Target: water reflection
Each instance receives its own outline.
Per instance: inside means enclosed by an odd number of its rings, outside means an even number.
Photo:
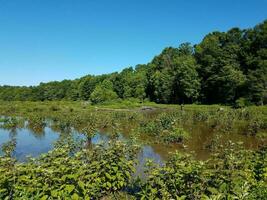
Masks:
[[[26,128],[16,130],[17,134],[15,135],[11,132],[7,130],[0,129],[0,145],[8,141],[12,138],[16,138],[17,144],[15,150],[14,155],[18,160],[23,161],[26,159],[26,156],[31,156],[35,157],[43,153],[47,152],[53,148],[53,142],[54,142],[58,139],[59,135],[51,130],[50,128],[46,127],[43,133],[41,138],[39,134],[40,133],[36,133]]]
[[[136,167],[136,175],[141,175],[141,177],[144,177],[144,172],[146,165],[147,161],[149,160],[153,161],[156,165],[162,166],[164,164],[164,160],[162,156],[160,154],[156,153],[152,147],[148,145],[144,145],[138,155],[138,165]]]
[[[55,142],[63,138],[67,135],[71,134],[75,140],[85,140],[86,142],[86,137],[73,129],[70,130],[71,133],[62,133],[55,130],[53,125],[53,129],[47,126],[42,129],[31,128],[26,122],[25,128],[22,128],[10,131],[11,130],[0,129],[0,146],[5,143],[14,138],[16,139],[17,143],[15,150],[14,155],[19,161],[25,161],[28,156],[35,157],[43,153],[45,153],[52,149]],[[138,156],[139,163],[140,163],[137,167],[137,171],[143,171],[145,163],[148,159],[154,160],[155,163],[162,164],[163,162],[161,155],[155,152],[152,146],[146,145],[142,147],[142,148]],[[94,135],[90,140],[90,145],[105,144],[110,140],[110,136],[102,132]],[[126,138],[121,134],[118,135],[118,140],[126,141]]]
[[[245,148],[253,149],[259,147],[264,142],[252,136],[247,136],[236,134],[225,133],[221,134],[211,130],[206,126],[202,124],[194,124],[196,125],[185,126],[184,128],[191,133],[191,138],[183,144],[156,144],[153,142],[150,144],[144,144],[138,156],[139,164],[137,170],[143,169],[147,159],[151,159],[156,163],[161,165],[168,157],[168,153],[178,150],[182,152],[195,152],[196,158],[201,159],[206,159],[208,158],[214,142],[224,143],[230,140],[234,142],[243,141]],[[26,122],[23,128],[9,129],[0,128],[0,145],[15,137],[17,144],[15,151],[15,157],[22,162],[28,155],[35,157],[52,149],[55,142],[61,138],[63,138],[70,134],[76,139],[81,139],[85,140],[87,138],[68,124],[64,124],[47,120],[45,123],[39,123],[39,127],[34,123]],[[109,130],[103,130],[87,140],[87,146],[104,143],[107,143],[110,139],[110,135],[104,133]],[[126,129],[121,131],[127,134],[118,134],[118,140],[127,140],[127,137],[130,137]],[[154,138],[146,138],[145,136],[141,136],[141,141],[150,141]],[[215,140],[218,136],[218,141]]]

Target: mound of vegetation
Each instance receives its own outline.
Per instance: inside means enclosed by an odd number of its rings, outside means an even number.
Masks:
[[[147,163],[147,167],[144,179],[134,176],[138,146],[131,142],[126,144],[120,141],[112,141],[106,145],[95,146],[89,149],[85,148],[80,144],[76,143],[69,138],[64,138],[58,142],[53,150],[35,159],[30,159],[26,162],[22,163],[17,162],[12,156],[12,152],[17,142],[13,140],[4,145],[2,149],[4,155],[0,157],[0,199],[69,199],[133,199],[267,199],[267,148],[256,151],[251,151],[245,150],[240,146],[230,142],[226,147],[217,147],[210,160],[204,161],[199,161],[188,155],[175,152],[163,166],[154,165],[151,161]]]

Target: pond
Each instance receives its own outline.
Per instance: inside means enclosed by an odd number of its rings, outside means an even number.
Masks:
[[[70,133],[63,133],[57,132],[53,130],[49,127],[45,127],[42,132],[35,132],[25,127],[23,128],[18,128],[14,130],[9,130],[0,128],[0,147],[5,143],[12,139],[16,139],[17,144],[13,156],[16,157],[19,161],[23,162],[29,157],[36,157],[43,153],[47,153],[48,151],[53,149],[54,143],[62,137],[67,136],[64,134],[71,134],[75,140],[80,140],[85,139],[84,135],[72,129]],[[143,171],[143,167],[147,159],[152,159],[155,163],[162,164],[163,162],[163,158],[160,154],[156,152],[152,146],[148,145],[143,145],[140,152],[138,156],[139,164],[137,167],[137,173]],[[107,134],[103,133],[98,133],[92,138],[91,143],[94,144],[98,144],[108,142],[109,138]],[[119,138],[124,140],[123,135]],[[0,156],[2,153],[0,150]]]
[[[19,161],[24,161],[29,156],[36,157],[41,154],[53,149],[53,144],[61,137],[63,137],[70,133],[76,139],[85,139],[84,135],[72,129],[65,133],[59,132],[51,128],[51,124],[49,122],[41,131],[37,129],[35,130],[27,128],[27,123],[26,121],[23,127],[10,130],[0,128],[0,146],[12,138],[15,138],[17,143],[14,155]],[[143,144],[140,152],[138,158],[140,164],[142,167],[147,159],[151,159],[158,164],[162,164],[164,160],[166,160],[169,152],[173,152],[177,150],[183,152],[190,153],[194,152],[197,159],[208,159],[210,152],[209,148],[217,134],[202,124],[198,124],[193,126],[185,127],[191,134],[191,138],[186,141],[182,144],[158,144],[152,139],[154,138],[145,139],[145,141],[152,141],[150,144],[148,143]],[[246,149],[257,149],[264,141],[258,139],[252,136],[246,136],[239,134],[232,134],[226,133],[218,139],[222,144],[230,140],[234,142],[242,141]],[[92,139],[92,144],[97,144],[103,142],[107,142],[109,139],[108,135],[103,132],[96,134]],[[125,136],[121,135],[120,139],[127,139],[127,133]]]

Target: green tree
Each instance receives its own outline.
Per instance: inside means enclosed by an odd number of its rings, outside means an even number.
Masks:
[[[241,93],[240,90],[245,82],[246,77],[243,73],[240,60],[241,49],[242,49],[241,43],[242,39],[243,31],[237,28],[233,28],[226,33],[216,32],[207,35],[200,44],[195,46],[195,56],[200,66],[198,71],[201,78],[201,86],[202,100],[207,103],[230,103],[234,101],[239,98]]]
[[[104,80],[102,83],[98,84],[92,93],[91,92],[90,99],[93,104],[102,103],[106,101],[110,101],[118,98],[117,94],[113,91],[113,86],[112,82],[108,80]]]
[[[79,93],[80,99],[84,100],[88,100],[89,99],[91,94],[94,90],[96,86],[107,78],[108,78],[108,75],[104,75],[94,76],[89,75],[82,78],[81,78],[79,86]]]
[[[243,44],[242,42],[243,47],[242,54],[243,70],[247,77],[246,87],[244,89],[245,93],[243,94],[252,102],[258,104],[262,104],[264,101],[264,97],[267,92],[267,45],[266,47],[267,41],[267,20],[262,23],[258,25],[253,29],[249,29],[245,32],[244,37]]]
[[[197,99],[200,85],[197,70],[197,64],[192,54],[193,53],[193,49],[188,43],[184,43],[178,48],[168,48],[164,49],[162,53],[158,56],[153,59],[149,66],[150,68],[148,73],[149,79],[148,93],[149,93],[151,99],[157,102],[164,103],[183,103],[192,102]]]

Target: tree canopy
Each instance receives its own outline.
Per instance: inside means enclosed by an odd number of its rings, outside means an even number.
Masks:
[[[37,86],[26,87],[10,86],[0,86],[0,100],[12,101],[13,100],[29,100],[33,101],[56,100],[90,100],[94,103],[99,103],[108,100],[119,98],[124,99],[135,98],[141,101],[145,99],[159,103],[196,103],[213,104],[217,103],[224,104],[234,104],[241,101],[251,104],[261,105],[267,103],[267,20],[253,28],[242,30],[238,28],[233,28],[226,32],[214,32],[207,34],[201,42],[193,46],[188,43],[181,44],[178,48],[172,47],[167,47],[149,63],[126,68],[120,72],[95,76],[90,75],[74,80],[66,80],[59,82],[42,83]]]

